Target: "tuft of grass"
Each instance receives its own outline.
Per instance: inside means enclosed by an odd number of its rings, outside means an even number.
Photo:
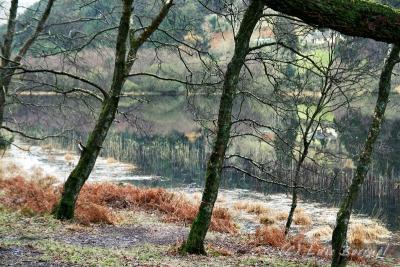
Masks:
[[[259,218],[260,223],[266,225],[271,225],[276,223],[277,222],[276,218],[273,214],[269,213],[264,213],[260,215]]]
[[[234,204],[234,209],[239,210],[243,210],[249,213],[259,214],[268,213],[272,211],[264,204],[265,203],[259,202],[241,201],[239,201]]]
[[[68,152],[64,155],[64,159],[67,161],[74,161],[75,157],[72,153]]]
[[[111,157],[108,157],[106,160],[107,164],[114,164],[118,162],[117,160]]]
[[[293,222],[297,225],[308,226],[312,224],[312,220],[310,216],[303,211],[299,211],[294,213]]]
[[[139,262],[158,262],[161,258],[162,248],[156,247],[148,244],[144,244],[139,247],[134,247],[130,249],[123,249],[107,248],[87,246],[73,245],[51,240],[47,240],[34,243],[33,246],[43,253],[40,260],[51,262],[59,262],[81,266],[131,266],[136,264]]]
[[[349,235],[348,237],[350,244],[356,247],[360,247],[366,244],[379,241],[388,237],[389,237],[390,233],[386,228],[382,226],[377,223],[375,223],[367,225],[360,223],[356,223],[354,224],[350,224],[349,231]]]
[[[280,211],[282,212],[277,212],[275,215],[275,219],[279,221],[283,221],[287,220],[288,216],[288,212]]]
[[[323,226],[313,229],[306,234],[309,239],[314,240],[330,240],[332,235],[333,230],[332,229],[330,226]]]

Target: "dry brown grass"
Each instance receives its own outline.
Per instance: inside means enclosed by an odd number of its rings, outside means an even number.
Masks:
[[[260,223],[266,225],[271,225],[277,223],[277,221],[275,215],[270,213],[264,213],[260,215],[259,218]]]
[[[285,237],[283,228],[276,226],[267,225],[269,226],[263,226],[257,230],[255,234],[255,238],[250,243],[250,245],[260,246],[261,245],[267,245],[275,247],[285,251],[295,253],[299,255],[313,255],[328,260],[332,257],[332,252],[330,247],[324,245],[317,239],[309,241],[304,234],[298,234],[294,236]],[[365,258],[357,254],[357,251],[351,249],[349,258],[353,261],[359,263],[364,264],[367,262]]]
[[[356,247],[360,247],[366,244],[374,242],[379,241],[388,237],[390,233],[387,229],[377,223],[374,223],[369,225],[365,225],[361,223],[357,223],[353,224],[350,224],[349,230],[349,234],[348,238],[350,243],[351,244]]]
[[[275,215],[275,219],[279,221],[282,221],[287,220],[288,216],[288,212],[280,211],[282,212],[277,212]]]
[[[300,210],[296,212],[295,213],[293,218],[293,222],[297,225],[307,226],[311,225],[313,221],[312,220],[310,216],[303,211],[305,210]]]
[[[108,157],[106,160],[107,164],[114,164],[118,162],[117,160],[111,157]]]
[[[302,255],[314,255],[328,259],[330,255],[329,254],[329,248],[324,247],[322,244],[317,241],[311,242],[307,241],[304,235],[300,234],[294,235],[296,236],[286,238],[284,234],[284,230],[276,226],[264,226],[256,231],[255,236],[255,245],[267,245],[279,248],[283,250],[293,252]]]
[[[28,209],[36,213],[41,213],[50,212],[53,208],[58,199],[58,193],[56,189],[52,187],[42,187],[38,182],[28,181],[21,177],[22,176],[18,176],[12,179],[0,179],[0,203],[7,207],[14,208],[21,208]]]
[[[272,211],[267,207],[266,207],[264,203],[260,202],[241,201],[239,201],[234,204],[234,209],[239,210],[243,210],[249,213],[260,214],[270,213]]]
[[[331,227],[329,226],[323,226],[310,230],[312,231],[307,232],[307,236],[309,239],[316,240],[330,240],[333,231]]]
[[[72,153],[68,152],[64,155],[64,159],[67,161],[74,161],[75,157]]]
[[[129,185],[118,185],[110,183],[97,183],[95,184],[86,184],[82,189],[77,201],[76,214],[76,220],[81,223],[85,224],[94,223],[103,223],[112,224],[118,222],[119,218],[116,216],[114,211],[125,209],[140,209],[160,212],[164,221],[169,222],[192,223],[198,211],[198,205],[192,203],[182,195],[170,192],[164,189],[158,188],[140,188]],[[27,209],[37,213],[50,213],[58,201],[62,187],[57,187],[52,185],[53,177],[44,178],[36,181],[28,181],[19,176],[11,179],[0,179],[0,203],[11,208]],[[227,209],[219,208],[215,208],[213,214],[211,222],[210,229],[214,231],[230,233],[234,233],[238,230],[230,214]]]
[[[277,226],[264,226],[256,230],[255,237],[255,244],[258,245],[268,245],[276,247],[282,247],[286,242],[284,232],[284,230]]]

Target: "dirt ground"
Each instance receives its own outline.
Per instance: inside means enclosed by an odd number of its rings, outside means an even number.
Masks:
[[[179,246],[188,234],[188,226],[162,223],[157,215],[139,211],[124,214],[125,220],[117,225],[96,225],[84,226],[72,223],[60,222],[49,216],[31,216],[18,212],[1,209],[0,214],[0,266],[7,266],[165,266],[316,266],[325,266],[329,263],[320,259],[289,254],[267,246],[257,247],[249,246],[249,236],[211,233],[207,236],[207,256],[180,255],[177,251]]]

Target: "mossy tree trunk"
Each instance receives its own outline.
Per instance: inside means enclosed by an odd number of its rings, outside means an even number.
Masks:
[[[333,267],[346,266],[348,253],[347,252],[346,243],[348,226],[354,202],[356,201],[362,185],[369,169],[375,143],[379,135],[385,112],[389,99],[389,95],[391,87],[391,78],[393,69],[399,59],[400,46],[393,46],[388,57],[385,62],[380,78],[378,96],[371,125],[357,164],[357,167],[349,189],[344,199],[342,200],[339,211],[337,215],[336,224],[332,237],[332,247],[333,253],[331,266]]]
[[[264,5],[262,0],[252,0],[244,14],[237,36],[235,38],[235,47],[233,56],[227,68],[224,78],[223,91],[221,96],[217,126],[217,133],[210,157],[207,164],[206,175],[206,180],[199,211],[192,225],[188,238],[181,248],[183,253],[205,254],[204,244],[204,240],[209,227],[215,202],[217,198],[226,149],[230,136],[233,103],[239,80],[239,76],[249,49],[249,44],[251,36],[256,25],[262,15]]]
[[[170,8],[173,4],[172,0],[166,1],[162,9],[149,26],[144,29],[140,35],[136,37],[134,29],[130,29],[130,22],[132,14],[132,8],[133,0],[123,0],[123,9],[118,29],[118,33],[116,47],[116,54],[112,84],[109,95],[104,99],[99,117],[93,130],[90,134],[85,148],[82,152],[78,163],[65,182],[61,199],[55,211],[55,217],[59,219],[72,219],[74,216],[75,205],[80,191],[92,171],[105,139],[110,128],[114,120],[117,110],[122,89],[128,75],[136,59],[138,50],[159,26],[167,15]],[[128,52],[128,43],[131,45]]]
[[[400,44],[400,13],[398,9],[383,5],[374,1],[356,0],[348,1],[350,0],[264,0],[264,3],[269,7],[277,11],[291,16],[298,17],[308,24],[323,28],[329,28],[340,32],[347,35],[369,38],[389,43]]]

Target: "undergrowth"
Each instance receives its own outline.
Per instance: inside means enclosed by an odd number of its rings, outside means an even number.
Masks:
[[[75,219],[79,222],[84,224],[95,223],[103,223],[112,224],[117,223],[119,219],[115,212],[118,210],[129,210],[142,209],[148,211],[157,211],[162,215],[162,219],[166,222],[183,223],[191,223],[194,219],[198,210],[198,205],[192,203],[183,196],[160,188],[141,188],[130,185],[120,185],[109,183],[97,183],[95,184],[86,184],[82,189],[77,202]],[[49,178],[44,178],[36,180],[27,180],[20,176],[9,179],[0,179],[0,203],[8,208],[19,209],[24,213],[28,214],[45,213],[51,213],[59,199],[62,189],[60,186],[54,186]],[[227,209],[221,208],[216,208],[213,213],[210,229],[217,232],[234,233],[238,231],[230,214]]]
[[[316,256],[326,260],[330,260],[332,256],[332,252],[330,247],[328,247],[322,243],[316,238],[311,241],[303,234],[297,234],[293,236],[285,237],[283,229],[277,226],[263,226],[257,230],[254,239],[249,243],[256,246],[265,245],[274,247],[287,252],[296,253],[299,255],[312,256]],[[379,263],[373,259],[369,259],[363,255],[360,255],[359,251],[355,249],[350,249],[349,259],[354,262],[361,264],[371,264],[374,266],[385,266],[384,264]]]

